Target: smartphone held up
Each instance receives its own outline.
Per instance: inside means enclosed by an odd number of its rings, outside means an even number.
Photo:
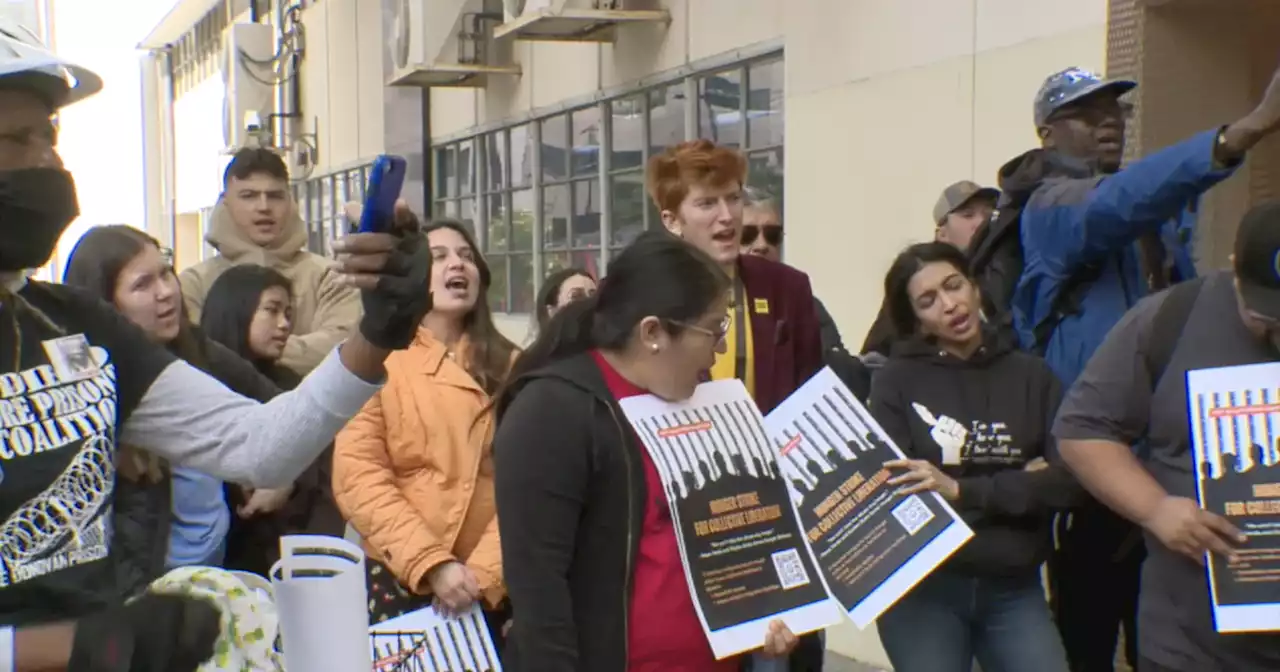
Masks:
[[[401,193],[406,173],[406,160],[402,157],[394,155],[378,155],[371,168],[369,180],[366,186],[364,203],[360,215],[357,232],[362,233],[380,233],[389,231],[394,224],[396,205]]]

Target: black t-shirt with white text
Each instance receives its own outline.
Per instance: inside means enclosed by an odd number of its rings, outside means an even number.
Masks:
[[[175,359],[108,305],[73,288],[31,282],[18,293],[30,305],[0,304],[0,537],[0,623],[15,625],[74,617],[120,600],[113,571],[111,549],[116,443],[120,429],[155,379]],[[40,312],[64,333],[45,323]]]

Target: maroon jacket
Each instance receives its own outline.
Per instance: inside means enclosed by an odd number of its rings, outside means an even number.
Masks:
[[[737,264],[746,294],[752,327],[755,400],[761,412],[767,414],[824,366],[819,324],[809,278],[806,274],[788,266],[751,255],[741,255]],[[767,312],[757,311],[761,300],[767,303]]]

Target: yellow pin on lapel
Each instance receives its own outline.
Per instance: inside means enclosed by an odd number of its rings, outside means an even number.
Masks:
[[[761,315],[769,315],[769,304],[767,299],[761,298],[755,298],[753,308],[755,313]]]

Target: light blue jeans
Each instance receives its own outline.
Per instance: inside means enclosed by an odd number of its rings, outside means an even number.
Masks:
[[[978,578],[942,571],[927,577],[876,621],[879,636],[895,672],[971,672],[975,658],[984,672],[1068,672],[1065,652],[1046,600],[1038,572],[1021,578]]]

